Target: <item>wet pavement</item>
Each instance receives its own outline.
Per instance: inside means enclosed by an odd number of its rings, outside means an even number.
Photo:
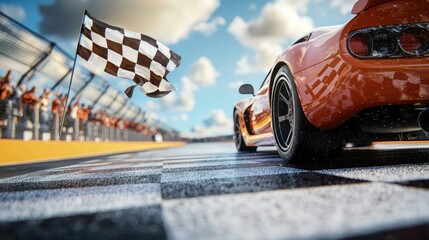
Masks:
[[[255,153],[237,153],[232,143],[207,143],[203,144],[191,144],[179,148],[49,163],[25,165],[0,168],[0,239],[211,239],[429,239],[429,150],[420,147],[397,150],[369,149],[347,150],[336,160],[324,163],[284,164],[273,148],[264,148]]]

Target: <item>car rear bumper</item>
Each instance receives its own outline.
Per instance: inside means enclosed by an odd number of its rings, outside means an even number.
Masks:
[[[310,122],[315,126],[321,129],[330,129],[335,128],[361,111],[374,106],[395,105],[422,103],[429,103],[429,58],[405,58],[370,60],[361,60],[354,58],[347,53],[342,53],[300,72],[294,74],[295,80],[304,112]]]

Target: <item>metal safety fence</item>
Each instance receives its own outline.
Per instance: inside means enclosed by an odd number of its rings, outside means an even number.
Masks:
[[[178,136],[173,132],[157,129],[145,124],[137,124],[118,119],[114,120],[102,115],[95,115],[90,117],[86,120],[74,117],[70,114],[66,114],[64,125],[60,130],[60,114],[48,111],[44,111],[39,104],[33,106],[25,104],[20,105],[12,100],[0,100],[0,106],[5,107],[4,113],[0,125],[1,126],[0,137],[10,139],[39,140],[93,141],[159,141],[168,140],[170,141],[177,140]]]

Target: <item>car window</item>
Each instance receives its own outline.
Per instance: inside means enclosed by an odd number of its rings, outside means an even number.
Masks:
[[[311,35],[311,33],[301,38],[292,44],[293,45],[304,42],[308,41]]]

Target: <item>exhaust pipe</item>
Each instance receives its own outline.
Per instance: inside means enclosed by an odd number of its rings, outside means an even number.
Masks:
[[[418,123],[422,130],[428,133],[429,131],[429,110],[425,110],[421,112],[418,117]]]

